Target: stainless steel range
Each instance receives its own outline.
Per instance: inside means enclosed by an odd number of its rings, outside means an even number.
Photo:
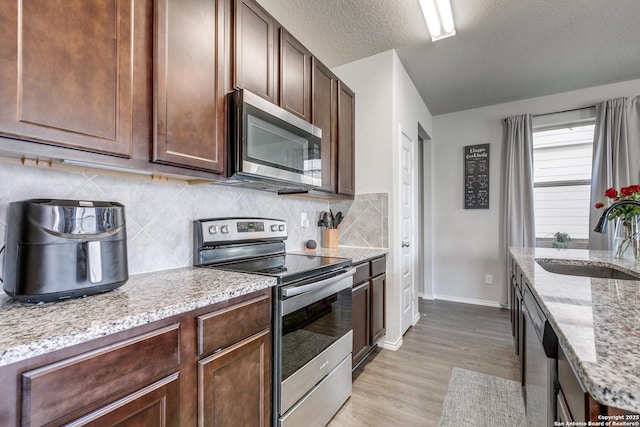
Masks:
[[[352,313],[351,308],[352,277],[355,271],[349,259],[285,253],[287,228],[284,220],[260,218],[214,218],[194,221],[194,266],[217,268],[273,276],[279,281],[274,289],[273,326],[273,423],[280,426],[325,426],[351,394]]]

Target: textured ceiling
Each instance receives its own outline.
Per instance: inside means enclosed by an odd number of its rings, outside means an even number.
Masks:
[[[331,67],[343,64],[394,48],[433,115],[440,114],[616,82],[640,78],[640,0],[451,0],[457,31],[456,36],[432,43],[417,0],[257,0],[264,7],[323,62]]]

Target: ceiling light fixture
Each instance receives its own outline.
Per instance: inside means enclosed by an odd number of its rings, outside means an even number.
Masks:
[[[456,34],[451,8],[450,0],[420,0],[420,4],[433,42]]]

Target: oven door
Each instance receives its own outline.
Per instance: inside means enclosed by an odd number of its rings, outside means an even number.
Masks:
[[[351,394],[351,369],[340,369],[346,360],[350,366],[352,346],[352,324],[351,301],[352,275],[356,272],[353,267],[337,275],[333,274],[310,282],[285,286],[280,289],[281,329],[279,350],[281,383],[279,409],[281,425],[293,425],[295,420],[303,419],[311,414],[316,418],[320,415],[317,411],[326,412],[327,422]]]

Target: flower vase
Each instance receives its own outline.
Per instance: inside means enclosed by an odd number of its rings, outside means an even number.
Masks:
[[[614,238],[614,242],[615,258],[620,259],[625,259],[636,260],[640,259],[640,226],[639,222],[640,216],[636,215],[633,215],[628,218],[619,218],[616,223]]]

